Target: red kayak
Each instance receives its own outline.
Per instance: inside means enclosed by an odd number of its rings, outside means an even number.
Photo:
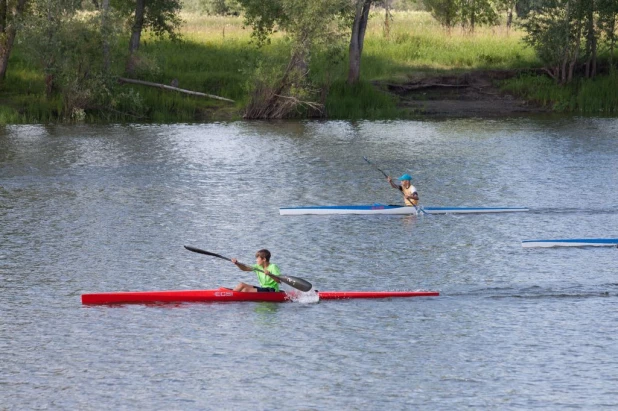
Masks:
[[[91,305],[124,304],[165,303],[192,302],[238,302],[243,301],[266,302],[282,302],[293,300],[299,296],[299,292],[237,292],[227,288],[221,288],[210,290],[182,290],[160,291],[117,292],[82,294],[82,304]],[[356,299],[363,298],[367,299],[433,296],[439,296],[439,292],[431,291],[322,291],[316,292],[321,300],[345,299]]]

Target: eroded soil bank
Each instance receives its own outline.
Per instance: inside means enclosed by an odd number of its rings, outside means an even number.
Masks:
[[[501,91],[497,85],[499,81],[515,77],[522,72],[514,70],[483,70],[454,75],[428,76],[422,76],[403,83],[394,83],[375,81],[374,85],[382,90],[397,95],[400,99],[399,104],[404,111],[424,116],[443,117],[501,117],[517,115],[549,112],[551,110]]]

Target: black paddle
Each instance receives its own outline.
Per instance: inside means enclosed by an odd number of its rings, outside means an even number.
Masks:
[[[364,156],[365,157],[363,157],[366,162],[375,168],[379,171],[387,178],[389,177],[385,172],[372,163]],[[416,210],[418,213],[419,211],[425,215],[429,215],[428,214],[421,206],[420,208],[415,205],[412,205]]]
[[[388,178],[389,176],[382,170],[372,163],[365,157],[363,157],[366,162],[375,168],[379,171],[384,175],[384,177]]]
[[[277,279],[286,284],[301,291],[306,292],[312,288],[312,284],[305,280],[297,277],[288,276],[280,275],[279,276],[270,274],[271,273],[265,273],[273,279]],[[188,250],[194,252],[215,257],[223,259],[231,262],[231,259],[221,255],[190,246],[183,246]],[[258,268],[249,267],[255,270],[259,271],[263,273],[265,272]],[[248,266],[239,262],[237,263]]]

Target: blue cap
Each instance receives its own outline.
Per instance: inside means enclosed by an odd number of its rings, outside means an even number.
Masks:
[[[412,177],[408,174],[403,174],[402,176],[397,179],[399,180],[412,180]]]

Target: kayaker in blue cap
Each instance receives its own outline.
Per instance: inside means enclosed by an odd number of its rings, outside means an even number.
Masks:
[[[404,201],[406,206],[411,206],[416,207],[419,202],[419,197],[416,189],[411,183],[412,177],[408,174],[404,174],[397,179],[401,181],[401,185],[396,185],[390,176],[387,177],[387,180],[392,187],[401,191],[404,197]]]
[[[270,276],[280,276],[280,268],[275,264],[270,263],[271,253],[266,249],[261,249],[256,252],[256,265],[250,266],[238,262],[238,260],[234,258],[229,259],[241,270],[244,271],[254,271],[258,278],[260,286],[255,286],[241,282],[234,289],[234,291],[251,292],[274,292],[279,291],[279,280]],[[255,270],[257,269],[262,270],[262,271]]]

